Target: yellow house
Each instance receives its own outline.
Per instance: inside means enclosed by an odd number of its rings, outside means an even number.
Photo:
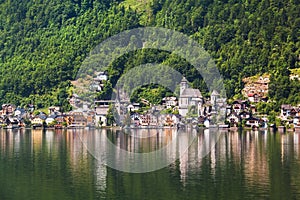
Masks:
[[[43,124],[43,120],[39,117],[34,117],[31,121],[32,124],[38,124],[42,125]]]

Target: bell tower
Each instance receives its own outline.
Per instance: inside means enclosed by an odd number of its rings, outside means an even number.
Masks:
[[[180,95],[181,95],[183,91],[187,88],[188,88],[188,84],[186,79],[184,76],[182,80],[181,79],[180,88]]]

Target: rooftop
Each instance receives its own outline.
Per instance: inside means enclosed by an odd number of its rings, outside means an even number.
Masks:
[[[187,88],[182,92],[181,97],[191,97],[193,98],[202,97],[202,95],[200,91],[198,90],[200,89]]]

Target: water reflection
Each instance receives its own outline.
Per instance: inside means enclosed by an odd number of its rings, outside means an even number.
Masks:
[[[135,153],[149,153],[166,148],[165,152],[157,157],[166,161],[173,161],[163,169],[154,173],[164,174],[160,176],[155,176],[157,180],[166,179],[179,191],[185,192],[178,188],[185,187],[188,191],[199,195],[207,189],[220,192],[214,195],[229,195],[241,197],[249,193],[253,196],[264,198],[271,198],[275,197],[292,199],[300,197],[300,161],[299,157],[300,149],[300,134],[295,133],[283,134],[254,131],[217,133],[208,129],[199,131],[191,130],[183,132],[173,129],[150,130],[152,129],[126,131],[114,130],[83,130],[1,130],[0,135],[0,186],[5,189],[5,183],[10,181],[23,183],[31,179],[31,186],[40,187],[49,187],[53,189],[53,195],[59,191],[70,199],[74,197],[71,191],[78,189],[78,196],[85,197],[84,193],[88,191],[92,198],[99,197],[109,197],[115,193],[110,191],[119,190],[115,186],[122,187],[123,192],[133,188],[111,181],[117,177],[122,176],[122,181],[140,176],[124,173],[117,175],[104,165],[107,160],[120,163],[134,157],[122,157],[122,150]],[[107,140],[119,147],[112,156]],[[140,181],[152,180],[152,173],[148,173]],[[133,181],[131,187],[142,187],[139,182]],[[157,160],[144,160],[148,164]],[[153,184],[149,189],[158,189]],[[175,176],[168,177],[169,172]],[[178,183],[171,182],[178,179]],[[68,199],[62,195],[61,199]]]

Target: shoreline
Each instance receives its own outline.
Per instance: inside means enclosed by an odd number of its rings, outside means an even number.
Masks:
[[[213,129],[217,129],[223,132],[242,131],[267,131],[271,132],[288,133],[300,133],[300,126],[295,126],[294,128],[280,127],[275,128],[273,127],[262,128],[240,127],[225,127],[221,126],[203,127],[180,127],[182,128],[165,126],[160,127],[150,126],[151,127],[146,126],[136,127],[125,127],[111,126],[107,126],[105,127],[64,127],[60,128],[48,127],[15,127],[11,128],[3,127],[0,130],[102,130],[100,129],[107,130],[137,130],[158,129],[177,129],[177,130],[181,129],[200,130]]]

